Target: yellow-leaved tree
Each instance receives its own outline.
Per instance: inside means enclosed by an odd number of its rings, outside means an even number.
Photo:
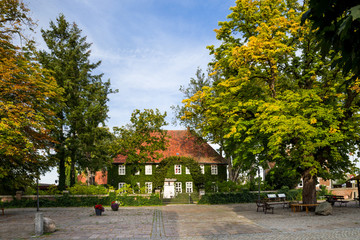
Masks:
[[[60,102],[59,93],[60,89],[57,86],[56,82],[49,74],[33,57],[32,50],[32,42],[23,37],[24,30],[23,27],[27,27],[31,28],[33,24],[31,19],[27,15],[28,10],[23,3],[17,0],[5,0],[0,2],[0,115],[0,178],[2,191],[7,191],[19,188],[30,184],[32,180],[48,169],[53,163],[47,158],[46,151],[50,150],[53,142],[51,135],[51,131],[54,127],[54,123],[56,119],[54,116],[54,107]],[[24,44],[23,47],[15,45],[18,36]]]
[[[211,64],[214,72],[222,77],[208,87],[203,88],[188,99],[183,100],[186,110],[183,118],[192,118],[195,113],[202,114],[201,121],[197,126],[204,135],[213,135],[214,126],[224,132],[224,149],[230,152],[234,166],[241,165],[244,171],[254,172],[258,166],[269,168],[269,162],[273,162],[282,169],[283,177],[298,177],[303,179],[303,203],[315,203],[317,178],[321,177],[325,179],[338,178],[353,170],[354,165],[349,158],[349,153],[354,152],[357,146],[359,127],[359,114],[360,99],[350,76],[344,75],[341,68],[331,66],[334,60],[324,56],[315,48],[316,42],[310,23],[301,24],[301,16],[307,9],[306,5],[301,6],[297,0],[237,0],[227,21],[219,23],[220,27],[216,32],[221,44],[217,47],[212,46],[208,47],[215,58]]]

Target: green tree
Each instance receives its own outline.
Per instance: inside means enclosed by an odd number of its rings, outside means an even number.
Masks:
[[[337,0],[309,0],[309,9],[303,16],[303,21],[307,19],[311,20],[313,24],[312,27],[316,32],[316,36],[323,53],[325,56],[331,49],[333,53],[332,56],[336,57],[338,52],[341,52],[341,57],[334,63],[343,68],[345,73],[351,72],[355,74],[354,79],[358,78],[360,74],[360,51],[358,46],[360,45],[360,4],[358,0],[349,0],[345,1]]]
[[[218,40],[222,42],[219,47],[210,46],[209,49],[214,56],[213,67],[222,74],[223,79],[212,87],[204,87],[202,91],[183,101],[186,107],[196,108],[198,100],[206,104],[204,125],[210,125],[207,131],[211,132],[212,122],[218,122],[218,118],[226,120],[226,124],[223,129],[226,133],[224,137],[232,139],[235,165],[239,161],[251,169],[258,165],[267,166],[269,161],[283,166],[292,165],[303,179],[303,202],[308,203],[316,203],[316,193],[315,188],[318,176],[327,179],[342,175],[354,167],[347,154],[356,150],[358,126],[359,98],[353,86],[346,84],[349,79],[340,69],[331,67],[332,61],[327,57],[321,56],[315,47],[314,35],[308,22],[300,26],[302,14],[306,9],[295,0],[288,1],[268,0],[254,1],[238,0],[226,22],[219,22],[220,29],[216,30]]]
[[[132,114],[130,120],[131,124],[121,127],[114,127],[115,140],[112,148],[114,153],[126,157],[126,163],[138,164],[141,163],[152,162],[162,157],[162,154],[158,152],[166,149],[167,139],[167,135],[166,131],[160,128],[168,124],[165,122],[166,112],[162,115],[159,110],[146,109],[142,112],[136,109]]]
[[[92,63],[89,61],[91,44],[86,42],[86,37],[81,37],[81,31],[75,23],[71,24],[66,21],[65,17],[61,14],[57,19],[55,23],[51,21],[49,30],[42,30],[42,36],[46,43],[49,50],[40,52],[41,63],[48,69],[52,70],[54,76],[59,86],[64,87],[64,94],[65,104],[58,107],[57,117],[61,120],[55,135],[58,142],[55,147],[56,151],[56,157],[59,162],[59,187],[64,190],[65,184],[65,161],[70,158],[71,173],[70,182],[71,187],[75,182],[75,165],[81,169],[89,169],[93,171],[97,170],[105,165],[107,160],[111,159],[108,152],[106,152],[102,145],[106,142],[110,134],[106,128],[104,123],[108,116],[108,94],[113,92],[110,88],[110,81],[102,81],[103,74],[94,75],[93,73],[101,62]]]
[[[174,123],[178,122],[182,125],[195,131],[209,141],[220,146],[219,151],[220,155],[224,155],[228,165],[229,179],[235,182],[239,179],[239,173],[245,168],[239,164],[234,165],[232,160],[234,157],[236,144],[233,143],[231,138],[224,139],[225,132],[222,130],[227,123],[225,118],[214,118],[211,124],[205,123],[207,107],[207,101],[199,101],[193,102],[191,108],[185,105],[179,106],[179,105],[170,107],[175,111],[175,115]],[[211,69],[210,67],[205,75],[201,69],[197,69],[196,78],[191,78],[187,87],[181,85],[180,90],[183,93],[185,100],[197,94],[201,94],[202,89],[205,87],[211,87],[221,81],[221,77],[220,73],[214,74],[211,73]]]
[[[31,184],[35,178],[49,169],[54,163],[50,161],[46,153],[54,142],[50,132],[55,129],[56,119],[54,109],[52,103],[56,101],[60,102],[61,90],[49,73],[39,64],[34,56],[33,42],[23,37],[24,32],[23,28],[31,29],[33,22],[28,16],[28,10],[22,2],[15,0],[0,1],[0,110],[0,178],[2,190],[17,189]],[[18,46],[13,42],[18,42],[17,37],[21,37],[24,47]]]

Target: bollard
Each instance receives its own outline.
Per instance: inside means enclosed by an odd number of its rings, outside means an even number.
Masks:
[[[43,213],[36,213],[35,218],[35,235],[38,236],[39,236],[43,234]]]

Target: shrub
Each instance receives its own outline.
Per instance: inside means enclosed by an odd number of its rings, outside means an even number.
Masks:
[[[250,193],[249,191],[243,190],[245,191],[230,193],[208,193],[203,196],[202,197],[199,202],[199,204],[219,204],[238,203],[245,203],[254,202],[258,198],[258,194],[256,193]]]
[[[101,195],[108,194],[108,189],[105,187],[101,185],[97,186],[92,185],[88,186],[86,185],[76,184],[72,187],[67,188],[68,191],[73,195]]]
[[[138,196],[118,195],[115,200],[121,202],[123,206],[145,206],[158,205],[162,205],[162,202],[158,194],[153,194],[148,197]]]
[[[317,191],[317,198],[318,200],[320,196],[331,195],[332,193],[332,191],[327,190],[325,185],[320,185],[320,189],[321,190]]]
[[[284,186],[276,193],[284,193],[289,201],[301,201],[302,199],[302,189],[289,189],[289,187],[288,186]]]
[[[130,196],[122,195],[118,196],[114,200],[114,196],[98,197],[72,197],[68,195],[64,195],[60,197],[56,197],[55,200],[52,200],[44,198],[39,198],[39,203],[40,207],[92,207],[98,204],[101,204],[105,206],[110,206],[112,201],[116,200],[122,203],[121,206],[141,206],[162,205],[159,195],[155,195],[155,194],[148,197],[136,196]],[[15,207],[19,208],[26,207],[37,207],[37,200],[27,199],[23,199],[21,200],[14,200],[10,202],[3,202],[3,207],[8,208]]]
[[[165,203],[165,201],[172,204],[187,204],[200,201],[199,200],[199,196],[198,192],[193,192],[192,194],[191,192],[189,197],[189,194],[189,193],[179,193],[173,198],[164,200]]]

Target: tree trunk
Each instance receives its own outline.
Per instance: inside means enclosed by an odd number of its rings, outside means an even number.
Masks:
[[[87,177],[87,184],[88,186],[93,185],[95,185],[95,174],[87,168],[86,171],[87,175],[86,173]]]
[[[74,149],[71,149],[71,155],[70,172],[70,185],[71,187],[75,185],[75,174],[76,176],[75,169],[75,162],[76,154]]]
[[[58,189],[62,191],[63,190],[65,190],[66,186],[66,177],[65,170],[66,172],[65,165],[65,161],[66,157],[65,156],[65,152],[63,147],[61,143],[58,149],[57,154],[57,155],[59,162],[59,182]]]
[[[234,173],[232,165],[232,162],[230,158],[226,158],[227,164],[228,164],[228,168],[229,180],[231,181],[235,181],[233,180],[234,178]]]
[[[315,175],[311,175],[310,172],[313,169],[311,168],[310,168],[306,170],[305,171],[302,176],[303,180],[303,191],[302,193],[303,203],[308,204],[313,204],[317,202],[316,196],[316,192],[317,176]]]

